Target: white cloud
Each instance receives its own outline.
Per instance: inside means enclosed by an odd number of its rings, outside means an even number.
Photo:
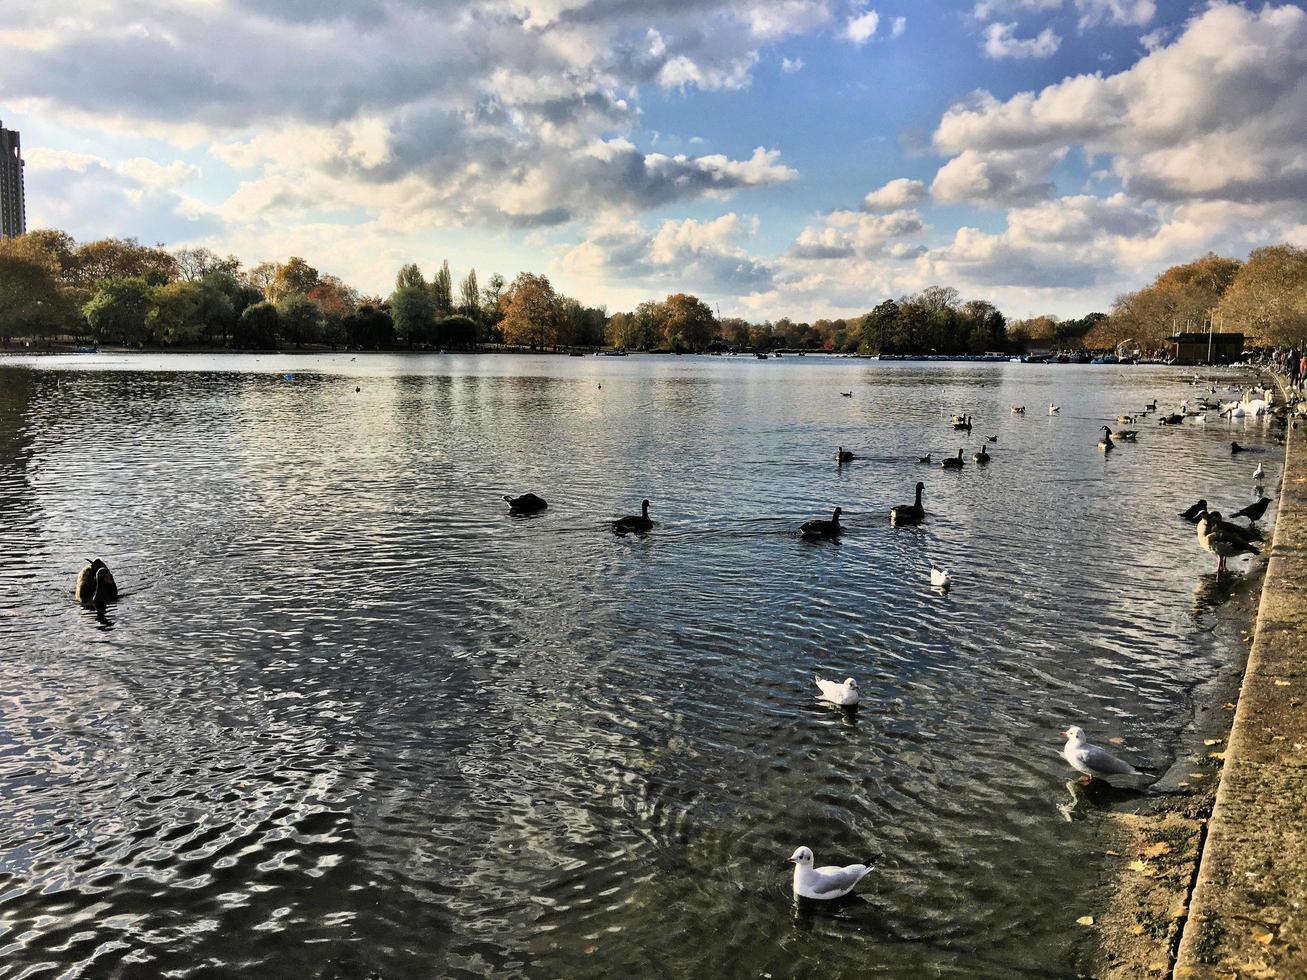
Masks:
[[[896,16],[891,20],[890,39],[896,39],[902,36],[906,30],[907,20],[905,16]]]
[[[1049,57],[1055,53],[1060,45],[1062,39],[1049,28],[1042,29],[1037,35],[1027,38],[1020,38],[1015,35],[1016,24],[997,22],[991,24],[984,30],[982,50],[990,59],[1040,59]]]
[[[1065,155],[1065,150],[1047,151],[1042,149],[985,151],[966,149],[941,167],[931,185],[931,195],[936,202],[945,204],[968,203],[996,206],[1025,204],[1049,197],[1054,189],[1049,177],[1053,169]]]
[[[883,215],[878,215],[849,211],[836,211],[826,216],[821,223],[806,226],[795,240],[788,253],[791,258],[806,260],[822,260],[858,257],[867,258],[886,254],[886,245],[896,239],[915,236],[925,230],[924,222],[916,211],[902,210]]]
[[[879,14],[874,9],[850,15],[846,23],[842,36],[847,40],[859,46],[869,41],[875,34],[879,25]]]
[[[782,73],[791,74],[801,71],[804,67],[804,61],[800,58],[791,59],[787,57],[782,59],[781,67]]]
[[[881,187],[868,193],[863,200],[863,208],[872,211],[891,211],[901,209],[919,201],[925,196],[925,185],[921,181],[904,178],[898,178],[890,181]]]
[[[1061,8],[1063,0],[981,0],[973,6],[972,15],[976,20],[984,21],[996,17],[1012,16],[1027,12],[1036,12],[1049,11]]]
[[[1104,22],[1116,25],[1141,26],[1150,22],[1157,11],[1154,0],[1075,0],[1076,9],[1080,13],[1079,24],[1081,29],[1092,27]]]

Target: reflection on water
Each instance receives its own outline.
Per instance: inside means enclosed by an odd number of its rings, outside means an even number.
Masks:
[[[1090,820],[1067,821],[1060,729],[1074,720],[1156,770],[1186,715],[1185,693],[1229,652],[1195,644],[1215,601],[1205,591],[1210,559],[1175,513],[1194,500],[1246,501],[1250,470],[1229,458],[1230,429],[1273,460],[1274,443],[1258,421],[1153,428],[1106,459],[1095,448],[1099,425],[1152,398],[1175,404],[1191,390],[1171,373],[1140,368],[877,364],[817,359],[389,357],[93,357],[0,365],[0,961],[95,977],[109,972],[353,976],[880,975],[1059,975],[1073,969],[1077,895],[1094,877]],[[801,843],[834,864],[886,854],[853,903],[800,916],[781,860]],[[71,600],[73,576],[90,553],[108,560],[125,596],[100,619]],[[854,716],[817,703],[813,675],[858,678],[863,706]],[[800,542],[797,526],[840,505],[846,530],[840,544]],[[926,485],[922,527],[891,529],[887,513],[922,479]],[[650,535],[613,536],[606,526],[648,497],[657,526]],[[503,493],[541,493],[550,508],[532,518],[509,515]],[[916,463],[963,447],[969,464],[959,474]],[[1009,405],[1056,402],[1061,415],[1011,415]],[[930,563],[952,570],[951,591],[930,589]],[[976,416],[974,436],[949,429],[951,412]],[[990,466],[972,466],[969,455],[992,433]],[[855,462],[836,465],[836,445],[855,450]]]

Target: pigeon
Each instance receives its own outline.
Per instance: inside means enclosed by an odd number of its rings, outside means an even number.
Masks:
[[[1071,766],[1086,776],[1080,781],[1088,784],[1095,776],[1104,777],[1113,775],[1139,777],[1146,774],[1102,748],[1087,741],[1084,731],[1077,726],[1072,726],[1061,733],[1067,740],[1062,752],[1063,756]]]
[[[930,580],[932,587],[941,588],[945,590],[949,589],[951,585],[951,577],[948,570],[942,569],[932,564],[930,571]]]
[[[859,701],[858,685],[855,679],[847,678],[842,684],[816,677],[815,682],[821,693],[820,698],[842,707],[852,707],[857,705]]]
[[[853,891],[857,884],[873,870],[870,858],[865,864],[854,864],[842,867],[830,866],[813,868],[814,858],[812,851],[806,846],[798,847],[786,862],[794,864],[793,891],[796,898],[819,900],[831,900],[841,898]]]
[[[1207,510],[1207,502],[1204,498],[1200,500],[1183,512],[1177,516],[1192,524],[1197,524],[1200,518],[1200,514]]]
[[[1258,521],[1262,518],[1266,511],[1270,502],[1270,498],[1262,496],[1254,503],[1232,514],[1231,518],[1246,517],[1252,522]]]

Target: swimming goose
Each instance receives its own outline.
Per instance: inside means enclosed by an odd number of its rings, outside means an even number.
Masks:
[[[614,530],[620,533],[633,532],[645,532],[653,529],[654,523],[648,516],[650,502],[646,498],[642,503],[642,513],[638,516],[631,515],[625,516],[613,522]]]
[[[853,451],[846,450],[845,451],[842,446],[838,448],[837,455],[837,459],[839,463],[852,462],[855,458]]]
[[[841,392],[842,397],[851,398],[854,396],[852,391],[847,392]]]
[[[821,539],[834,539],[841,533],[840,516],[843,510],[839,507],[835,507],[830,520],[817,519],[806,522],[801,526],[800,532],[802,537],[812,540]]]
[[[986,440],[991,443],[997,443],[999,439],[998,435],[989,435]]]
[[[517,497],[512,497],[504,494],[503,499],[509,503],[511,513],[533,513],[547,508],[547,501],[531,492],[527,492]]]
[[[913,504],[895,506],[891,511],[891,524],[896,526],[914,524],[919,524],[924,517],[924,509],[921,501],[925,483],[917,482],[915,492],[915,500]]]
[[[918,457],[918,463],[926,464],[930,464],[932,461],[932,453],[927,453],[926,455]]]
[[[1201,499],[1185,511],[1180,513],[1178,516],[1190,523],[1197,524],[1203,512],[1206,512],[1208,505],[1206,499]]]
[[[1060,412],[1060,407],[1050,402],[1048,408],[1048,413],[1050,416]]]
[[[815,682],[821,693],[821,699],[842,707],[853,707],[859,703],[859,695],[857,681],[852,678],[848,678],[842,683],[826,680],[820,677],[814,677]]]
[[[1117,439],[1129,442],[1135,442],[1138,434],[1137,430],[1125,429],[1121,429],[1112,433],[1113,437]]]
[[[1115,775],[1124,776],[1142,776],[1146,774],[1102,748],[1088,742],[1084,731],[1077,726],[1072,726],[1061,733],[1067,740],[1062,753],[1067,762],[1076,770],[1084,774],[1080,782],[1088,784],[1095,776],[1103,777]]]
[[[786,862],[795,864],[792,888],[795,897],[812,900],[831,900],[841,898],[853,891],[857,884],[873,870],[870,858],[866,864],[855,864],[842,867],[830,866],[814,868],[814,855],[808,847],[799,847]]]
[[[1270,502],[1270,498],[1263,496],[1254,503],[1232,514],[1232,518],[1245,517],[1254,522],[1260,520],[1265,513]]]
[[[1025,405],[1011,405],[1011,414],[1024,414],[1026,410]]]
[[[951,585],[951,577],[948,571],[937,567],[932,563],[930,571],[930,580],[933,587],[941,588],[947,590]]]
[[[960,418],[956,417],[951,424],[955,430],[962,430],[970,432],[972,428],[972,417],[968,415]]]
[[[1259,483],[1263,481],[1265,477],[1265,471],[1263,463],[1259,463],[1253,474],[1253,478],[1255,482]]]
[[[1247,553],[1256,555],[1261,553],[1247,539],[1237,533],[1237,526],[1224,523],[1219,512],[1205,512],[1198,523],[1197,536],[1201,547],[1218,557],[1218,564],[1216,573],[1218,580],[1225,574],[1227,558]]]
[[[1155,399],[1145,405],[1144,412],[1155,411],[1157,408],[1157,403]]]
[[[1230,443],[1232,455],[1247,451],[1246,447],[1240,446],[1235,440]]]
[[[1135,420],[1134,416],[1124,415],[1117,415],[1117,422],[1124,425],[1129,424],[1133,424]]]
[[[118,599],[118,592],[115,580],[106,563],[99,558],[87,561],[87,565],[81,569],[77,577],[75,587],[75,597],[81,603],[98,607]]]
[[[960,448],[956,457],[945,458],[942,462],[942,468],[947,469],[961,469],[963,466],[963,449]]]
[[[1159,418],[1159,424],[1164,425],[1178,425],[1183,423],[1184,416],[1178,413],[1171,413]]]
[[[1113,450],[1115,445],[1112,439],[1110,427],[1103,426],[1104,436],[1098,442],[1098,449],[1105,452],[1109,452]]]
[[[984,465],[988,463],[992,457],[988,452],[986,446],[982,445],[979,451],[973,455],[973,459],[977,464]]]

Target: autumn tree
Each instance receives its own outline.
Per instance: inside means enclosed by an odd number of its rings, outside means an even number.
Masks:
[[[503,317],[500,323],[505,342],[537,350],[557,346],[562,324],[562,312],[560,300],[546,276],[523,272],[519,274],[501,298]]]
[[[1217,304],[1216,314],[1223,330],[1241,330],[1268,344],[1300,343],[1307,334],[1307,249],[1282,244],[1257,249],[1253,251]]]
[[[133,238],[120,239],[108,238],[81,244],[75,251],[75,277],[79,285],[93,288],[108,279],[124,280],[138,278],[153,287],[176,279],[178,270],[175,258],[161,247],[142,246]]]
[[[704,350],[712,343],[717,325],[716,319],[711,309],[700,298],[687,294],[679,293],[668,296],[662,305],[662,329],[668,344],[674,349]]]
[[[319,282],[320,276],[318,271],[302,258],[294,256],[277,266],[266,291],[269,301],[278,304],[292,296],[306,296]]]
[[[240,272],[241,261],[233,255],[222,258],[212,251],[204,247],[176,249],[172,254],[177,266],[178,278],[192,282],[200,280],[211,273],[220,272],[235,276]]]
[[[69,321],[69,308],[49,266],[41,261],[18,254],[7,254],[0,249],[0,337],[7,343],[12,336],[51,336]]]

